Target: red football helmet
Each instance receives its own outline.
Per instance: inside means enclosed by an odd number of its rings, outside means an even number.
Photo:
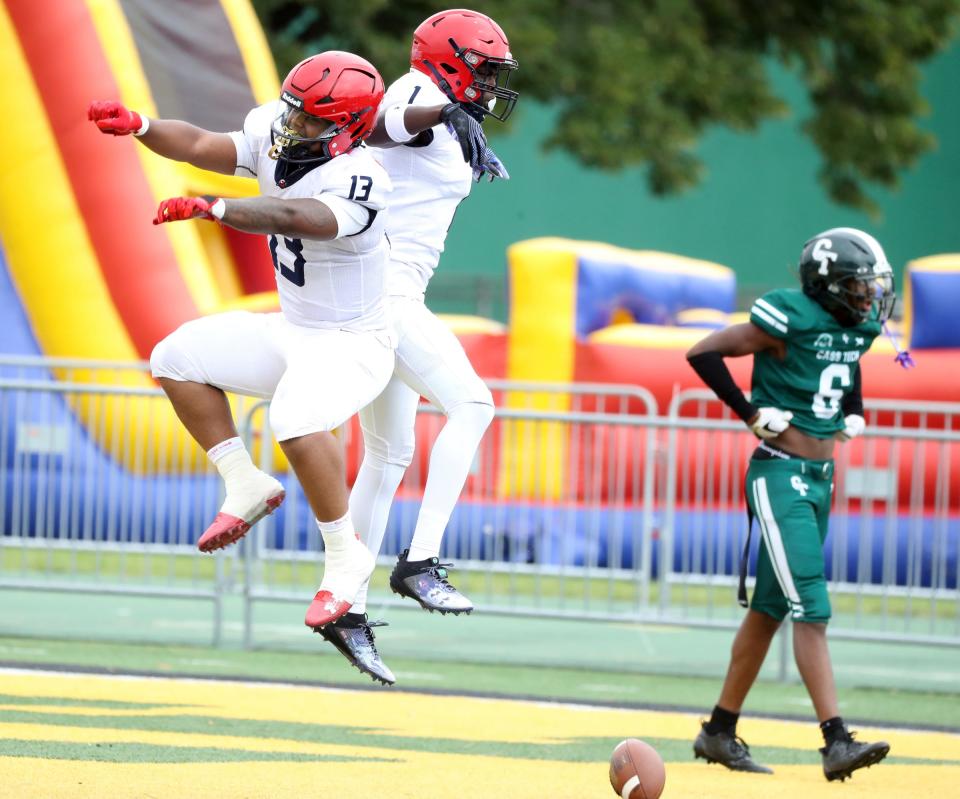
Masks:
[[[507,88],[510,74],[518,65],[511,55],[508,41],[503,31],[495,21],[481,13],[464,9],[453,9],[434,14],[418,26],[414,33],[411,60],[413,67],[429,76],[451,101],[467,103],[479,112],[504,120],[511,114],[519,93]],[[495,100],[503,100],[502,109],[497,113]]]
[[[307,58],[293,68],[283,82],[281,96],[284,110],[272,124],[270,157],[298,164],[325,162],[352,149],[371,133],[378,107],[384,95],[384,83],[376,68],[366,60],[351,53],[340,51],[328,51]],[[320,133],[310,136],[304,135],[306,124]]]

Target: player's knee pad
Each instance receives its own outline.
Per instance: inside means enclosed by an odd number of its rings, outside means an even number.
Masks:
[[[456,423],[475,432],[479,440],[494,418],[495,410],[491,396],[489,402],[472,401],[460,404],[449,410],[447,414],[448,422],[456,420]]]
[[[494,412],[494,402],[492,394],[487,386],[477,375],[470,385],[470,393],[459,406],[470,406],[470,413],[475,416],[480,417],[487,414],[487,425],[492,420]]]
[[[184,344],[184,336],[181,328],[172,333],[155,345],[150,357],[151,374],[156,378],[162,377],[180,381],[199,382],[204,382],[203,378]]]

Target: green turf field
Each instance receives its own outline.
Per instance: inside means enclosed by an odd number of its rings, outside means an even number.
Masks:
[[[443,617],[408,607],[371,607],[371,617],[387,619],[389,626],[377,629],[379,651],[398,676],[397,688],[536,697],[628,706],[670,706],[706,712],[715,701],[728,656],[732,631],[512,617],[476,613],[467,617]],[[302,625],[303,603],[262,603],[255,608],[255,649],[242,649],[242,607],[234,597],[224,605],[224,645],[209,647],[212,606],[202,601],[0,590],[0,604],[11,611],[0,622],[0,663],[111,669],[129,672],[255,678],[375,689],[369,678],[352,669],[333,648]],[[835,641],[832,646],[843,711],[850,719],[960,728],[960,665],[953,649]],[[811,714],[810,703],[791,663],[783,682],[779,672],[780,645],[775,643],[747,708],[753,712],[805,718]]]
[[[753,754],[776,770],[773,776],[737,774],[692,760],[689,745],[698,725],[695,714],[394,691],[361,691],[271,684],[175,679],[146,679],[0,670],[0,766],[4,796],[31,799],[214,797],[221,799],[301,799],[306,796],[489,799],[492,795],[516,799],[612,797],[606,774],[610,751],[624,737],[641,737],[656,747],[668,765],[665,797],[754,798],[803,796],[808,799],[837,795],[875,799],[951,795],[960,777],[960,734],[863,727],[863,738],[889,740],[892,755],[881,765],[859,772],[843,787],[827,783],[820,773],[817,729],[808,723],[750,718],[741,723],[741,733],[754,743]]]
[[[372,594],[369,613],[390,623],[377,631],[380,652],[399,678],[396,687],[376,686],[301,622],[307,601],[262,601],[253,606],[254,645],[244,648],[243,604],[238,594],[224,597],[221,646],[213,647],[214,605],[208,600],[0,588],[0,797],[22,799],[148,799],[303,799],[309,796],[441,797],[518,799],[611,797],[606,760],[623,737],[641,737],[657,747],[667,762],[667,797],[824,797],[838,792],[875,799],[922,795],[948,796],[960,777],[960,665],[953,649],[887,643],[831,642],[843,713],[867,741],[881,737],[892,742],[892,757],[840,787],[822,779],[817,748],[821,743],[808,699],[791,662],[789,647],[776,642],[748,702],[739,732],[751,742],[755,757],[776,769],[774,777],[736,774],[692,760],[691,744],[701,718],[716,701],[733,630],[497,615],[480,611],[468,617],[442,617]]]

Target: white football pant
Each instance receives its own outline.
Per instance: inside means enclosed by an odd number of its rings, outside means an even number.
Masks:
[[[395,366],[389,331],[355,332],[338,329],[309,328],[292,324],[280,313],[256,313],[237,311],[208,316],[186,323],[157,344],[151,356],[152,376],[212,385],[229,392],[270,399],[269,422],[278,442],[317,432],[334,430],[374,399],[385,387]]]
[[[351,515],[361,538],[376,555],[385,534],[390,506],[407,467],[411,463],[415,446],[415,421],[420,395],[425,396],[448,417],[432,449],[423,501],[411,547],[411,561],[438,555],[442,536],[470,470],[479,443],[494,415],[493,397],[484,382],[478,377],[455,334],[418,299],[392,296],[390,306],[397,342],[395,371],[383,393],[360,411],[365,453],[350,499]],[[366,585],[352,607],[352,612],[364,612],[366,600]]]

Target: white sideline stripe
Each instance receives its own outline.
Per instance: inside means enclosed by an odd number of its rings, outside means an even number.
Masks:
[[[755,305],[759,305],[763,309],[773,316],[781,321],[786,325],[789,321],[788,316],[780,310],[762,298],[755,299]]]
[[[755,304],[752,309],[752,313],[764,321],[775,329],[783,333],[787,333],[787,326],[773,318]]]
[[[2,666],[0,676],[41,677],[66,680],[79,679],[87,680],[145,682],[160,681],[206,685],[211,683],[230,687],[247,686],[257,689],[293,689],[318,692],[369,696],[370,690],[322,685],[308,685],[277,680],[262,680],[256,681],[222,677],[184,677],[173,673],[158,675],[66,671],[26,666]],[[514,699],[507,696],[462,695],[485,702],[502,702],[539,708],[560,709],[590,713],[611,711],[609,704],[592,704],[589,700],[572,701],[535,700],[527,698]],[[916,676],[916,668],[875,668],[856,663],[834,666],[841,671],[853,675],[863,672],[897,677],[907,682]],[[898,726],[898,722],[877,722],[871,726],[887,731],[903,731],[909,734],[928,732],[943,733],[943,728],[928,728],[918,725]],[[702,713],[678,710],[674,711],[649,711],[660,716],[679,716],[693,723],[698,719],[702,721]],[[952,688],[955,683],[956,672],[951,670],[939,672],[924,670],[923,675],[934,674]],[[417,689],[399,689],[398,695],[418,695]],[[793,704],[805,702],[808,707],[812,704],[807,698],[788,701]],[[16,647],[17,654],[23,654],[24,650]],[[418,694],[430,698],[435,695]],[[451,694],[456,699],[461,694]]]
[[[638,786],[640,783],[639,777],[635,774],[625,783],[621,791],[621,795],[622,799],[630,799],[630,794],[634,787]]]
[[[765,477],[756,478],[753,487],[753,492],[762,534],[767,546],[775,574],[782,590],[792,606],[791,611],[796,608],[803,612],[803,607],[789,568],[789,564],[783,543],[782,535],[777,524],[770,502]]]

